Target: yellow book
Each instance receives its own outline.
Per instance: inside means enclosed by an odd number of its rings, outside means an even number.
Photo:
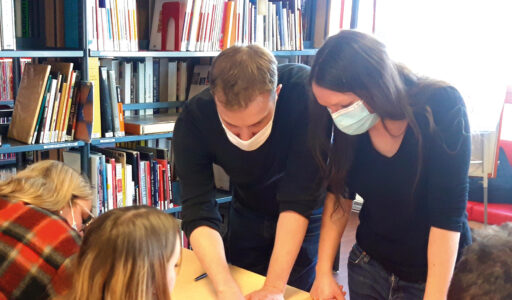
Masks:
[[[99,59],[96,57],[89,57],[89,79],[93,84],[93,95],[94,107],[92,127],[92,138],[101,138],[101,116],[100,97],[100,93],[99,70]]]

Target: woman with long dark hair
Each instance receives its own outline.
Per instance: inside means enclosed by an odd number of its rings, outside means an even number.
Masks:
[[[355,244],[349,256],[348,265],[350,299],[445,299],[457,256],[471,241],[466,212],[470,150],[469,126],[464,101],[456,89],[444,83],[416,76],[404,67],[393,62],[388,56],[384,45],[373,37],[356,31],[343,31],[327,40],[317,54],[311,73],[311,81],[314,98],[311,109],[312,116],[311,139],[319,163],[323,169],[328,190],[323,216],[316,279],[311,292],[314,299],[343,299],[343,294],[332,275],[332,266],[356,193],[364,199]]]

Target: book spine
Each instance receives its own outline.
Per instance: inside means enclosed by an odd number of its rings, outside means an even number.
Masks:
[[[113,137],[113,132],[112,111],[112,106],[110,97],[110,93],[108,85],[108,81],[107,68],[105,67],[100,67],[100,91],[101,99],[100,104],[101,102],[101,115],[102,131],[103,137]]]
[[[124,117],[123,104],[121,100],[121,88],[118,86],[116,86],[117,94],[117,99],[118,113],[120,132],[120,136],[125,136],[125,126]]]
[[[153,58],[151,57],[146,57],[145,60],[145,94],[144,92],[145,98],[145,103],[152,103],[153,101]],[[153,109],[146,109],[145,114],[148,115],[152,115],[153,113]]]
[[[152,82],[153,89],[152,94],[153,97],[152,102],[155,103],[160,102],[160,93],[159,95],[160,79],[159,60],[153,60],[153,66],[152,73],[153,71]],[[153,112],[158,114],[161,111],[158,109],[153,109]]]
[[[117,102],[117,91],[115,81],[115,73],[113,70],[109,70],[108,73],[109,88],[110,100],[112,116],[113,127],[114,131],[114,136],[118,137],[121,136],[118,107]]]
[[[94,111],[93,116],[93,125],[92,138],[100,138],[102,133],[101,114],[100,86],[99,63],[99,58],[89,58],[89,79],[93,84],[93,100],[94,104],[93,107]]]

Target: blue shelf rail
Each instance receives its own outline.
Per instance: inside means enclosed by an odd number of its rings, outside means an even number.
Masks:
[[[203,57],[214,57],[221,53],[217,51],[213,52],[191,52],[187,51],[183,52],[177,51],[146,51],[130,52],[102,51],[90,51],[90,57],[134,57],[132,58],[140,57],[171,57],[180,58]],[[276,56],[311,56],[316,54],[317,49],[307,49],[303,50],[283,51],[273,51],[272,53]]]
[[[150,108],[157,109],[172,108],[176,108],[180,107],[185,103],[183,102],[172,101],[170,102],[163,102],[143,103],[125,104],[124,103],[123,108],[124,111],[135,110],[152,109]]]
[[[21,57],[33,57],[31,58],[38,57],[75,57],[79,58],[84,57],[84,50],[15,50],[13,51],[5,50],[0,52],[0,57],[20,58]]]
[[[226,203],[231,201],[232,199],[231,193],[229,192],[221,191],[217,190],[216,193],[216,199],[218,204]],[[181,212],[182,208],[181,206],[177,206],[164,211],[167,213],[174,213]]]
[[[61,142],[57,143],[35,144],[30,145],[26,144],[13,140],[5,140],[0,148],[0,154],[13,153],[18,153],[32,151],[42,151],[47,150],[68,148],[75,147],[81,147],[86,144],[82,141]]]
[[[167,133],[154,134],[142,135],[130,135],[122,137],[102,138],[92,139],[91,141],[91,145],[101,145],[117,143],[126,142],[140,141],[157,139],[166,138],[172,138],[173,134],[174,133],[171,132]]]

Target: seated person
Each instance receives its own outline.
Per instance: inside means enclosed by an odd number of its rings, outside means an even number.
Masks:
[[[500,148],[499,153],[499,162],[496,174],[496,178],[490,178],[488,182],[488,195],[489,203],[512,204],[512,162],[508,160],[507,156],[503,148]],[[470,177],[469,182],[469,187],[468,200],[476,202],[483,202],[483,194],[482,177]]]
[[[73,282],[73,288],[61,299],[72,300],[100,300],[104,299],[143,300],[168,300],[176,278],[175,269],[180,255],[181,243],[178,226],[173,217],[152,207],[142,206],[134,206],[111,210],[97,218],[87,229],[79,253],[76,258]]]
[[[448,300],[475,300],[479,299],[498,300],[505,300],[512,299],[512,223],[508,222],[500,226],[490,226],[474,232],[473,240],[473,244],[465,249],[462,257],[456,267],[450,287],[448,295]]]
[[[84,228],[84,220],[90,218],[90,211],[94,194],[87,179],[69,167],[60,162],[48,160],[33,164],[9,179],[0,183],[0,294],[9,299],[46,299],[63,293],[69,288],[70,283],[68,274],[71,256],[78,252],[81,238],[79,232]]]

